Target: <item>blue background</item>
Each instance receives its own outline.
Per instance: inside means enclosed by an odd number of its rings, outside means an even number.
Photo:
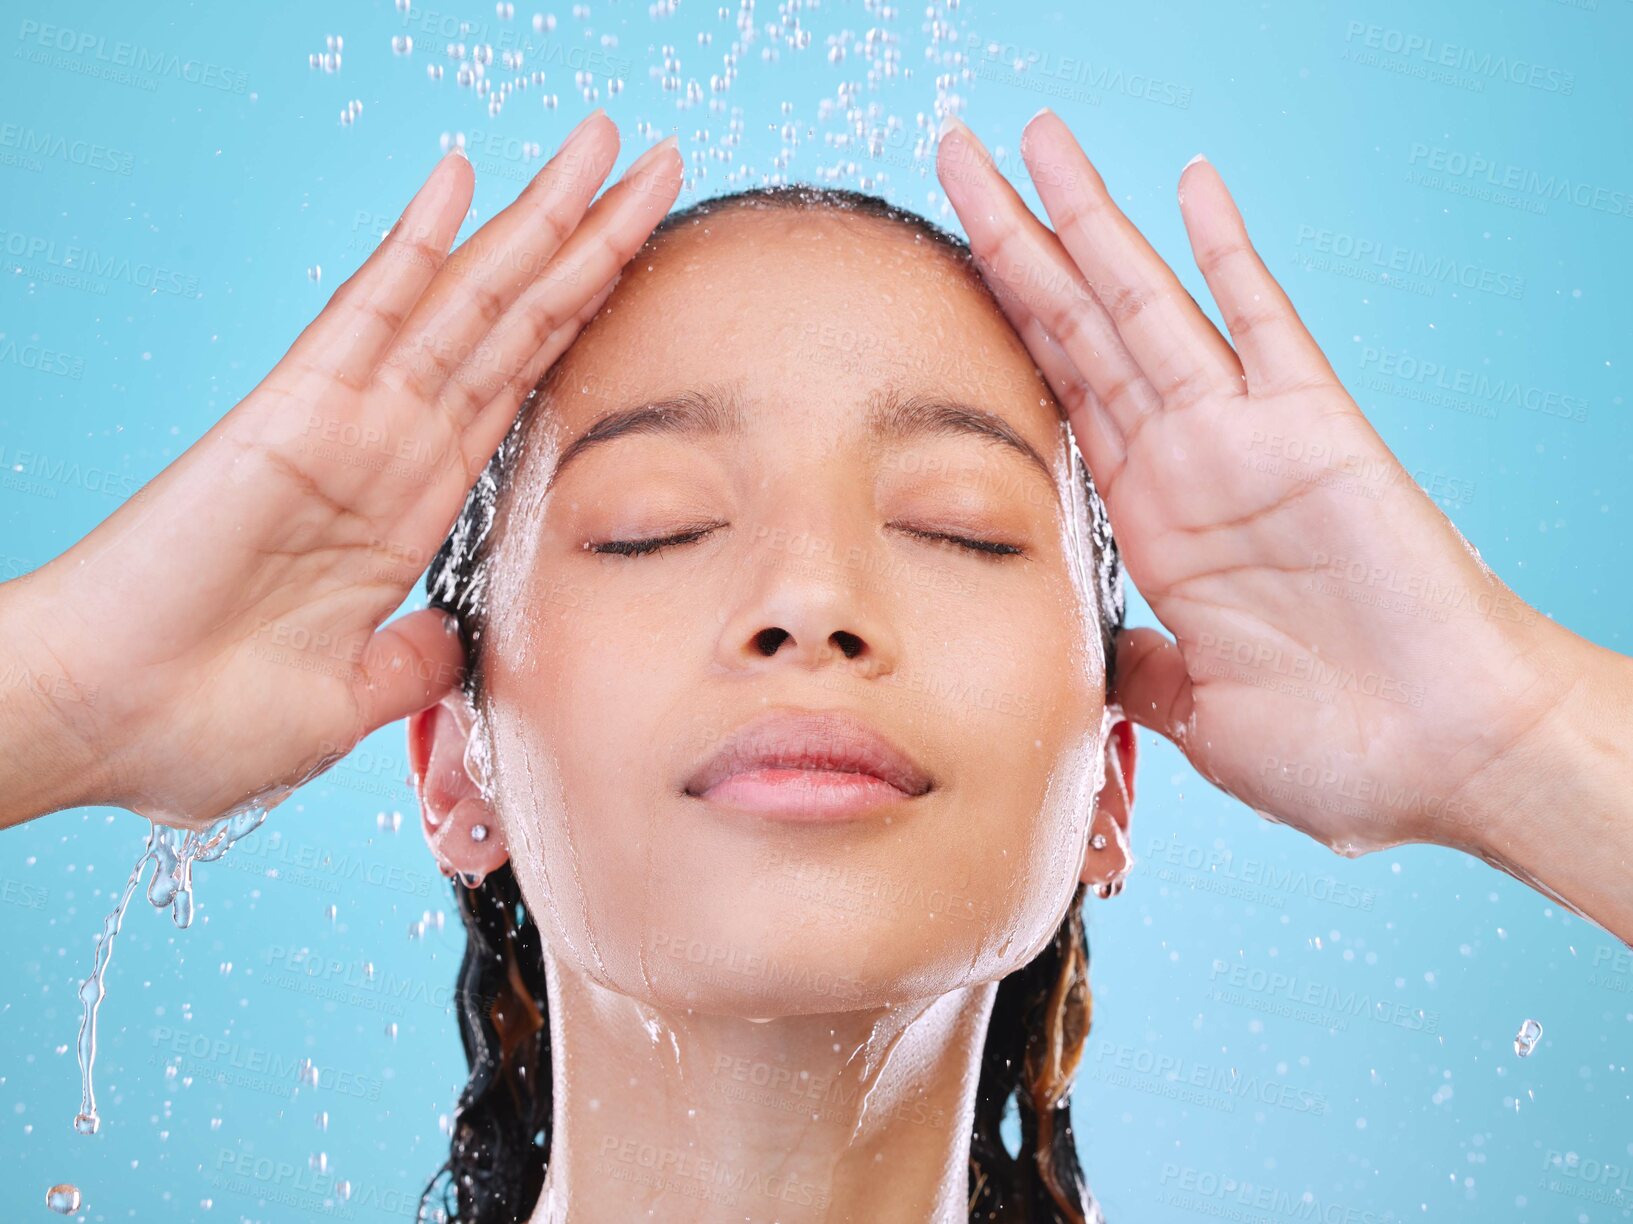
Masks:
[[[482,2],[398,11],[389,3],[238,5],[8,3],[0,75],[0,577],[15,577],[65,549],[195,440],[262,377],[399,211],[440,154],[442,134],[463,132],[479,177],[472,226],[504,205],[571,124],[590,109],[573,76],[588,69],[625,137],[624,165],[657,136],[678,131],[693,174],[682,201],[763,180],[786,148],[786,175],[870,188],[947,221],[929,161],[913,159],[916,120],[952,100],[1007,167],[1024,120],[1049,103],[1071,123],[1124,206],[1205,304],[1173,197],[1179,169],[1199,150],[1220,166],[1265,257],[1384,438],[1519,595],[1590,639],[1626,651],[1629,443],[1625,276],[1633,265],[1631,3],[1182,3],[1062,7],[970,2],[941,14],[965,63],[935,62],[923,6],[835,3],[802,15],[808,49],[766,32],[779,13],[763,2],[728,91],[709,89],[737,29],[706,3],[655,17],[645,3],[555,7],[556,31],[535,35],[527,3],[507,22]],[[1074,1105],[1086,1172],[1114,1222],[1235,1219],[1605,1221],[1633,1216],[1632,964],[1616,940],[1473,859],[1421,846],[1346,861],[1211,790],[1168,745],[1143,735],[1133,881],[1119,899],[1089,905],[1097,1015]],[[46,1187],[71,1180],[85,1192],[84,1220],[405,1219],[436,1164],[465,1067],[446,1002],[461,949],[460,925],[417,830],[400,725],[288,801],[252,840],[197,874],[198,919],[185,933],[137,898],[113,958],[96,1069],[102,1133],[76,1136],[78,991],[100,925],[147,836],[135,815],[99,810],[61,813],[5,834],[0,869],[0,1194],[6,1219],[43,1218]],[[1411,1026],[1326,1009],[1284,1016],[1268,992],[1216,993],[1221,961],[1404,1006]],[[495,50],[489,79],[510,80],[499,53],[519,47],[545,76],[491,116],[444,52],[462,18]],[[902,120],[878,157],[830,141],[848,125],[820,104],[850,80],[859,105]],[[874,24],[894,33],[898,71],[869,83],[860,34]],[[705,100],[684,110],[652,74],[667,43]],[[1525,396],[1432,394],[1459,372],[1525,388]],[[1517,1059],[1511,1040],[1527,1017],[1546,1029],[1534,1055]],[[309,67],[331,33],[345,38],[338,73]]]

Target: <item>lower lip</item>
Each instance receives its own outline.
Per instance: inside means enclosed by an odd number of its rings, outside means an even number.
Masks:
[[[795,822],[835,821],[853,818],[882,805],[906,800],[913,797],[874,775],[840,771],[785,768],[765,768],[728,775],[697,797],[722,806],[749,811],[773,819]]]

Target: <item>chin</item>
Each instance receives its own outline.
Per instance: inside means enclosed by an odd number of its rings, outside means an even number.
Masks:
[[[942,995],[978,982],[999,979],[1024,963],[1019,939],[1003,940],[1000,931],[1015,931],[1014,916],[991,927],[965,914],[898,909],[885,913],[837,913],[798,897],[746,888],[715,877],[716,887],[672,907],[656,896],[638,933],[627,924],[632,915],[622,915],[616,937],[604,924],[595,942],[609,962],[606,973],[593,974],[603,985],[652,1006],[759,1019],[874,1009]]]

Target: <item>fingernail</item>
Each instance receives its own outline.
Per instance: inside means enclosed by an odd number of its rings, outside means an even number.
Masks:
[[[643,153],[634,161],[626,172],[624,177],[631,177],[654,163],[665,151],[677,148],[678,144],[678,135],[671,135],[650,148]]]
[[[1182,173],[1191,166],[1199,162],[1204,162],[1208,160],[1204,154],[1198,153],[1189,160],[1182,169]]]
[[[969,138],[974,139],[974,134],[968,127],[955,113],[949,112],[944,117],[938,131],[938,140],[944,139],[951,133],[956,131]]]
[[[598,107],[577,124],[562,142],[559,148],[564,150],[576,140],[584,131],[589,124],[598,116],[606,115],[604,108]]]
[[[1028,125],[1040,117],[1046,114],[1053,114],[1052,107],[1044,106],[1032,116],[1027,122]]]

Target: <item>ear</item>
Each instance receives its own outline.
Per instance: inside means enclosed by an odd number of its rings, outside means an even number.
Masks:
[[[1137,752],[1134,723],[1123,717],[1120,707],[1112,706],[1107,709],[1112,721],[1105,740],[1105,781],[1098,795],[1080,870],[1080,880],[1093,887],[1103,897],[1115,896],[1120,891],[1133,862],[1130,837]],[[1102,848],[1094,849],[1096,837],[1103,839]]]
[[[408,755],[421,813],[424,836],[445,877],[460,874],[477,881],[506,862],[509,855],[498,819],[466,769],[465,758],[474,718],[462,689],[457,686],[440,700],[408,717]]]

